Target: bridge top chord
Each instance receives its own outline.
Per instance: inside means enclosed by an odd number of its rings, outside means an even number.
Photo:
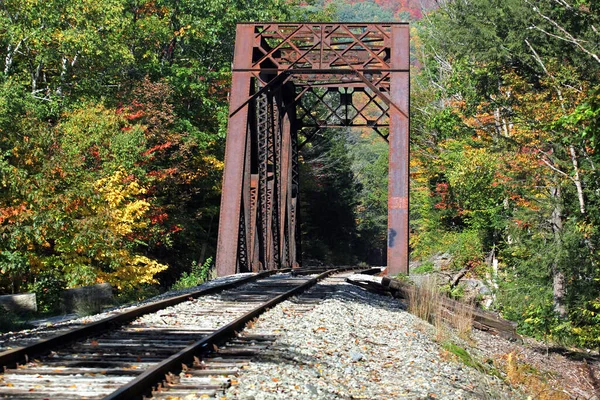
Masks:
[[[243,28],[251,27],[253,52],[252,62],[247,65],[234,64],[234,71],[256,71],[277,73],[286,72],[297,74],[337,74],[361,72],[366,73],[378,73],[407,70],[398,67],[392,58],[391,49],[394,45],[394,31],[400,29],[408,29],[408,25],[401,23],[251,23],[238,25]]]

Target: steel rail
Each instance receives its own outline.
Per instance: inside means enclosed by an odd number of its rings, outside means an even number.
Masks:
[[[109,395],[102,400],[130,400],[141,399],[150,394],[154,386],[165,380],[166,375],[170,373],[177,374],[183,370],[182,365],[193,363],[194,357],[211,351],[214,345],[219,345],[245,328],[246,324],[254,319],[269,309],[293,296],[301,293],[314,285],[319,281],[333,274],[358,268],[354,266],[328,270],[288,291],[264,303],[199,341],[178,352],[162,362],[147,370],[136,378]]]
[[[9,350],[0,353],[0,369],[5,369],[16,366],[21,362],[28,362],[29,358],[35,357],[78,340],[107,331],[115,327],[129,322],[140,316],[157,311],[161,309],[181,303],[190,299],[212,294],[229,289],[235,288],[244,284],[278,273],[285,272],[289,272],[289,268],[284,270],[278,270],[264,271],[235,281],[214,286],[145,305],[136,308],[119,314],[55,336],[42,340],[30,345]]]

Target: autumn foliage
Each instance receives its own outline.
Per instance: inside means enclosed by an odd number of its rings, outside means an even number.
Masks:
[[[0,51],[3,61],[0,79],[0,294],[36,291],[42,311],[55,307],[60,289],[109,281],[120,293],[136,291],[149,284],[170,285],[180,274],[214,254],[222,161],[223,139],[235,23],[240,20],[285,18],[295,7],[277,2],[224,2],[168,1],[79,0],[73,1],[7,0],[0,9]]]
[[[413,257],[425,259],[439,252],[451,252],[453,268],[476,265],[471,274],[485,281],[494,292],[494,301],[490,305],[520,323],[520,331],[545,339],[592,347],[600,343],[598,316],[600,292],[598,269],[599,222],[598,134],[600,59],[596,41],[599,10],[593,1],[574,2],[508,1],[501,4],[486,0],[445,2],[412,32],[419,36],[414,41],[422,66],[413,77],[413,152],[412,171],[414,220]]]

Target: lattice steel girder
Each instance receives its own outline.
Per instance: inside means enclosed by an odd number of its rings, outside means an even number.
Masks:
[[[388,255],[388,273],[408,272],[409,108],[409,26],[401,23],[253,23],[238,25],[234,60],[217,255],[217,273],[223,275],[253,270],[298,266],[300,262],[298,148],[298,131],[308,129],[307,140],[324,128],[356,126],[372,128],[389,142]],[[382,133],[381,128],[388,128],[389,134]]]

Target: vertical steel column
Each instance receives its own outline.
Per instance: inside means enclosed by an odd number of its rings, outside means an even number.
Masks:
[[[297,141],[297,131],[296,108],[294,104],[296,94],[296,90],[293,84],[289,83],[282,89],[282,110],[285,110],[282,117],[281,174],[281,218],[280,222],[281,226],[281,242],[284,246],[284,251],[281,260],[284,267],[298,267],[297,256],[297,234],[296,215],[298,186]]]
[[[290,247],[292,248],[291,257],[291,268],[298,268],[302,266],[301,230],[300,219],[300,203],[299,196],[300,178],[299,161],[298,138],[298,132],[295,122],[291,130],[291,161],[292,165],[291,178],[290,225]],[[295,110],[292,110],[293,120],[296,121],[295,114]]]
[[[388,276],[400,273],[408,274],[409,240],[409,174],[410,170],[409,157],[409,93],[410,89],[409,78],[410,59],[409,40],[409,26],[392,26],[392,58],[391,65],[394,72],[391,73],[391,100],[400,110],[390,106],[389,139],[389,172],[388,195],[388,234],[387,269]]]
[[[269,100],[267,94],[264,93],[256,98],[256,131],[258,146],[258,176],[259,180],[258,193],[258,213],[259,223],[258,228],[260,269],[265,270],[270,269],[268,263],[271,253],[271,232],[270,227],[271,213],[271,193],[269,189],[268,169],[269,165],[269,140],[270,130],[269,109],[268,104]]]
[[[248,105],[245,105],[242,109],[229,119],[225,155],[225,164],[223,179],[217,248],[216,267],[218,276],[230,275],[237,272],[238,250],[238,239],[240,227],[240,212],[242,197],[244,169],[246,162],[246,150],[248,130]],[[253,25],[237,25],[230,102],[230,110],[235,110],[241,106],[250,95],[251,74],[253,41]],[[248,218],[248,213],[243,217]]]
[[[288,222],[291,188],[291,148],[290,123],[288,114],[284,114],[282,119],[281,168],[281,180],[279,197],[281,202],[280,207],[280,246],[280,258],[283,268],[289,267],[290,263],[289,245]]]

